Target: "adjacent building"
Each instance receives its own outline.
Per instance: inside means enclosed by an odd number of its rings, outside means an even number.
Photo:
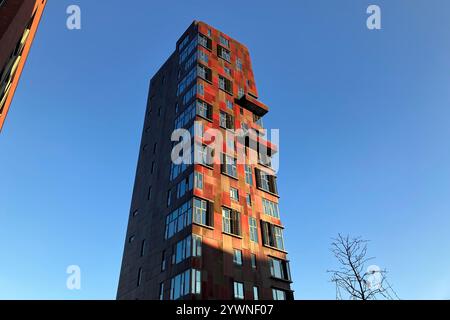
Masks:
[[[21,75],[41,18],[47,0],[0,0],[0,132],[3,126]]]
[[[165,300],[188,299],[213,299],[284,300],[293,299],[289,263],[283,237],[283,226],[280,219],[275,171],[271,168],[270,159],[277,151],[277,147],[260,134],[249,136],[241,143],[236,139],[225,141],[223,151],[213,154],[205,137],[194,131],[194,122],[199,123],[200,133],[212,128],[224,133],[232,133],[239,129],[262,132],[262,118],[268,111],[268,107],[259,101],[248,49],[242,44],[203,22],[194,21],[179,40],[173,53],[151,80],[143,131],[117,295],[117,299],[160,299]],[[170,139],[175,129],[185,129],[195,136],[193,152],[202,159],[201,163],[187,164],[174,164],[171,157],[175,143]],[[258,159],[255,163],[238,161],[238,153]],[[260,149],[263,145],[267,151],[265,156]]]

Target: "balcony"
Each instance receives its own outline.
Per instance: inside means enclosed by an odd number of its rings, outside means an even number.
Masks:
[[[251,96],[248,94],[244,94],[243,96],[237,99],[236,98],[236,103],[252,112],[256,115],[260,117],[264,116],[268,111],[268,107],[264,104]]]

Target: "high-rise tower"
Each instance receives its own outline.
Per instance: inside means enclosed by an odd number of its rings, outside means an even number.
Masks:
[[[259,101],[248,51],[246,47],[223,33],[202,22],[195,21],[178,41],[175,51],[151,80],[150,88],[120,277],[117,299],[292,299],[291,278],[283,238],[283,228],[280,218],[275,171],[271,168],[270,159],[276,152],[276,146],[265,140],[262,130],[262,118],[269,109]],[[225,136],[240,129],[258,132],[243,139],[226,139],[215,154],[210,149],[212,139],[195,136],[195,154],[201,155],[204,163],[186,164],[174,164],[171,157],[175,142],[170,141],[174,130],[183,128],[194,134],[194,122],[199,123],[200,133],[214,128]],[[254,158],[257,162],[239,161],[239,154],[245,154],[247,159]]]
[[[0,0],[0,132],[2,128],[12,100],[33,41],[47,0]]]

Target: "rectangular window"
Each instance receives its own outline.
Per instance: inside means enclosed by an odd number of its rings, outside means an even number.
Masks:
[[[256,256],[255,254],[251,254],[251,265],[252,269],[256,269],[257,267],[257,261]]]
[[[240,98],[244,96],[245,94],[244,88],[240,87],[238,91],[238,98]]]
[[[225,91],[230,94],[232,94],[233,91],[232,86],[232,82],[228,79],[220,75],[219,76],[219,87],[220,89]]]
[[[229,47],[229,40],[227,39],[221,35],[219,37],[219,41],[221,45],[228,47]]]
[[[204,62],[202,63],[208,64],[209,60],[209,58],[208,54],[201,50],[199,50],[198,55],[199,61]]]
[[[212,203],[202,199],[196,198],[194,198],[194,212],[193,221],[196,223],[207,226],[213,226],[213,210]]]
[[[259,290],[257,286],[253,286],[253,296],[254,300],[259,300]]]
[[[199,189],[203,189],[203,174],[199,172],[195,172],[195,188]]]
[[[197,105],[196,103],[197,109],[197,115],[209,120],[212,120],[212,106],[209,104],[201,100],[197,100]]]
[[[276,176],[270,174],[257,168],[255,168],[256,175],[256,179],[257,187],[260,189],[273,194],[277,194]]]
[[[253,217],[249,217],[250,240],[257,243],[258,241],[258,237],[257,222],[255,218]]]
[[[182,79],[178,85],[177,93],[177,97],[178,96],[183,93],[186,88],[196,79],[197,74],[197,70],[194,68]]]
[[[169,239],[177,233],[184,229],[186,227],[191,224],[192,218],[192,200],[189,200],[175,210],[166,217],[165,236],[165,240]]]
[[[205,80],[209,81],[210,83],[212,80],[212,73],[211,69],[200,64],[199,63],[197,70],[199,76]]]
[[[234,125],[234,116],[231,115],[226,112],[222,111],[220,111],[220,119],[219,117],[220,122],[220,126],[223,128],[231,130],[234,130],[235,126]]]
[[[142,268],[139,268],[138,272],[137,281],[137,286],[138,288],[141,284],[142,280],[142,275],[143,273]]]
[[[248,192],[246,196],[246,201],[248,206],[252,206],[252,203],[251,196]]]
[[[290,270],[289,266],[289,262],[275,258],[271,257],[269,257],[270,272],[272,277],[289,281],[291,280]]]
[[[245,182],[250,185],[253,185],[253,177],[251,167],[250,165],[245,165]]]
[[[227,61],[227,62],[231,62],[231,55],[230,51],[219,45],[217,45],[217,53],[218,57],[219,57]]]
[[[197,38],[195,38],[188,44],[184,50],[180,52],[179,61],[180,66],[186,59],[194,50],[197,46],[198,41]]]
[[[238,201],[239,201],[239,194],[238,189],[234,188],[230,188],[230,196],[231,200]]]
[[[191,293],[194,294],[201,294],[201,272],[200,270],[192,269],[192,280]]]
[[[166,269],[166,252],[164,251],[162,251],[161,262],[161,271],[165,271]]]
[[[140,256],[143,257],[145,255],[146,249],[146,240],[144,239],[141,244]]]
[[[178,199],[182,197],[187,193],[193,190],[193,182],[194,178],[192,173],[184,179],[180,182],[178,183],[177,188],[177,197]]]
[[[235,265],[242,266],[243,262],[242,255],[242,251],[240,250],[234,249],[233,257],[233,261]]]
[[[237,161],[236,159],[225,154],[223,154],[223,158],[221,166],[221,172],[232,177],[237,178]]]
[[[278,219],[280,218],[279,212],[279,208],[277,203],[271,201],[263,198],[262,201],[263,209],[263,213],[267,215],[271,216]]]
[[[214,164],[214,160],[215,150],[213,147],[205,145],[201,145],[201,146],[196,143],[194,147],[196,151],[196,154],[195,163],[201,164],[206,166],[212,168]]]
[[[264,221],[261,221],[261,225],[263,242],[264,245],[282,250],[284,250],[284,243],[282,229],[281,227],[274,225]]]
[[[228,109],[232,111],[233,109],[233,105],[232,101],[228,100],[226,100],[226,105]]]
[[[231,69],[225,66],[224,68],[224,72],[230,77],[232,77],[232,74]]]
[[[159,288],[159,300],[164,300],[164,282],[161,282]]]
[[[198,40],[199,44],[209,50],[212,50],[212,40],[206,36],[202,34],[199,33],[198,38]]]
[[[244,298],[244,287],[243,283],[239,282],[235,282],[233,283],[234,287],[234,299],[241,300],[245,299]]]
[[[192,236],[193,243],[192,248],[192,256],[195,257],[201,257],[202,255],[202,237],[194,234]]]
[[[193,237],[189,236],[174,245],[172,253],[172,264],[178,264],[180,263],[191,256],[191,250],[192,238]]]
[[[223,228],[223,232],[228,234],[232,234],[238,236],[242,235],[241,234],[241,230],[240,213],[234,210],[227,208],[222,208]]]
[[[189,269],[182,273],[177,275],[171,279],[170,299],[172,300],[176,300],[190,293],[190,282],[191,270]]]
[[[273,288],[272,290],[273,296],[273,300],[286,300],[286,295],[285,291],[278,289]]]
[[[237,70],[242,71],[242,62],[238,57],[236,60],[236,66]]]

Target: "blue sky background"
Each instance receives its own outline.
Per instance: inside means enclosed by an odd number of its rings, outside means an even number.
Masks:
[[[389,270],[390,281],[402,299],[450,299],[450,40],[448,36],[450,3],[444,0],[306,1],[128,1],[50,0],[0,140],[0,299],[111,299],[115,297],[146,101],[149,80],[174,49],[176,40],[194,19],[203,20],[249,46],[261,100],[272,107],[264,122],[267,127],[281,129],[279,185],[282,215],[297,299],[335,299],[335,290],[325,270],[337,266],[329,250],[331,238],[340,232],[370,239],[369,254],[377,257],[372,262]],[[379,4],[382,10],[382,31],[369,31],[366,27],[366,9],[369,4]],[[66,30],[66,7],[76,3],[82,8],[82,31]],[[73,263],[82,268],[82,291],[66,290],[66,267]]]

